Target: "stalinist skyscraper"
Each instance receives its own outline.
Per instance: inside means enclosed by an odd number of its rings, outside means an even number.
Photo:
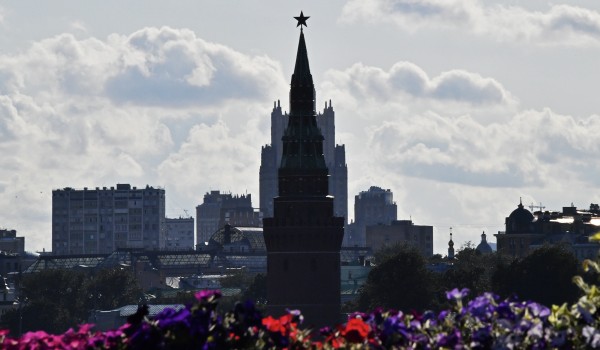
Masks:
[[[329,175],[324,150],[324,138],[318,125],[315,104],[315,93],[302,26],[306,24],[306,18],[302,13],[297,19],[301,30],[294,72],[291,79],[290,98],[290,111],[287,125],[282,137],[281,162],[278,171],[278,195],[274,199],[273,217],[263,219],[265,241],[267,249],[267,313],[278,316],[284,313],[285,309],[301,309],[307,323],[316,325],[335,324],[340,321],[340,250],[343,236],[344,218],[334,214],[334,198],[329,195]]]
[[[345,145],[339,145],[335,143],[335,113],[331,100],[325,102],[323,110],[316,113],[316,122],[324,138],[323,145],[323,152],[329,173],[329,194],[334,197],[334,212],[336,216],[344,217],[346,223],[348,216],[348,173],[345,155]],[[282,137],[288,124],[289,114],[282,109],[280,101],[276,101],[271,112],[271,144],[263,146],[261,154],[259,201],[260,209],[264,217],[273,217],[273,199],[278,193],[278,169],[280,165],[283,148]]]

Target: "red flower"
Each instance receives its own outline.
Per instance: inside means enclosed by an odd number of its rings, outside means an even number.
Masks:
[[[270,332],[275,332],[284,333],[286,329],[282,326],[280,321],[276,319],[275,319],[271,316],[267,316],[269,317],[263,318],[262,323]]]
[[[285,314],[287,315],[281,316],[278,320],[270,316],[263,318],[262,323],[270,332],[279,333],[286,336],[290,330],[296,328],[296,323],[292,322],[292,316],[289,314]]]
[[[366,339],[369,334],[371,330],[369,325],[365,323],[362,319],[356,318],[352,318],[354,319],[350,319],[346,325],[345,329],[342,330],[342,334],[349,342],[358,343],[362,343]]]

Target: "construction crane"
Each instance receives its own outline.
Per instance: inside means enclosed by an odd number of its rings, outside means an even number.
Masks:
[[[540,203],[539,207],[538,205],[534,205],[533,201],[532,204],[528,206],[533,213],[534,209],[540,209],[538,210],[543,211],[545,209],[545,205],[544,207],[540,201]]]

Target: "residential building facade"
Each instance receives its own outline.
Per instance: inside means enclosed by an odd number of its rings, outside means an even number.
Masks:
[[[166,243],[165,248],[168,250],[191,250],[195,248],[194,241],[194,218],[192,217],[186,218],[180,217],[178,218],[166,218]]]
[[[230,193],[222,193],[217,190],[204,194],[203,203],[196,207],[197,243],[197,247],[202,247],[216,231],[228,224],[233,226],[258,227],[262,224],[259,212],[252,207],[251,194],[241,195],[233,195]]]
[[[17,237],[17,231],[15,230],[0,229],[0,251],[8,253],[24,254],[25,250],[25,237]]]
[[[416,225],[410,220],[395,220],[387,225],[374,225],[366,227],[366,246],[371,248],[375,252],[383,248],[402,243],[413,246],[425,257],[429,257],[433,255],[433,226],[426,226]]]
[[[148,186],[140,189],[127,184],[117,184],[116,187],[76,190],[72,188],[66,188],[52,191],[52,254],[97,254],[110,253],[119,248],[141,248],[151,250],[164,249],[166,245],[165,204],[165,189]]]

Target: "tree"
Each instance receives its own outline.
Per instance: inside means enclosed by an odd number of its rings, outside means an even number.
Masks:
[[[87,293],[83,297],[84,302],[81,309],[88,311],[94,309],[107,310],[114,309],[127,304],[137,303],[142,294],[142,290],[138,285],[134,276],[129,270],[120,268],[106,269],[99,270],[94,274],[87,277],[82,289]]]
[[[243,293],[243,300],[253,300],[257,306],[265,306],[267,299],[267,279],[265,275],[260,273],[255,275],[253,281]]]
[[[492,277],[492,286],[494,291],[504,297],[515,295],[524,300],[532,300],[546,305],[570,303],[578,299],[580,292],[571,279],[580,272],[580,264],[574,255],[564,247],[556,245],[546,245],[535,250],[522,259],[514,261],[510,264],[498,269]]]
[[[423,310],[428,308],[432,299],[433,290],[431,272],[427,271],[425,258],[415,248],[405,245],[397,245],[391,248],[387,248],[375,255],[376,265],[369,273],[366,283],[362,286],[358,301],[359,310],[371,310],[377,307],[382,307],[387,309],[416,310]]]
[[[484,254],[473,248],[465,248],[457,252],[452,268],[448,270],[441,276],[443,289],[447,290],[467,288],[471,291],[471,295],[478,295],[492,290],[491,278],[497,268],[508,263],[506,258],[496,253],[490,253]]]
[[[11,334],[18,334],[22,317],[22,331],[44,330],[51,333],[59,333],[83,323],[87,323],[90,312],[95,309],[113,309],[126,304],[137,303],[141,292],[134,277],[129,270],[117,269],[100,270],[92,273],[74,270],[46,270],[33,274],[24,275],[20,282],[20,297],[24,301],[20,308],[7,311],[2,318],[2,326],[11,330]]]

